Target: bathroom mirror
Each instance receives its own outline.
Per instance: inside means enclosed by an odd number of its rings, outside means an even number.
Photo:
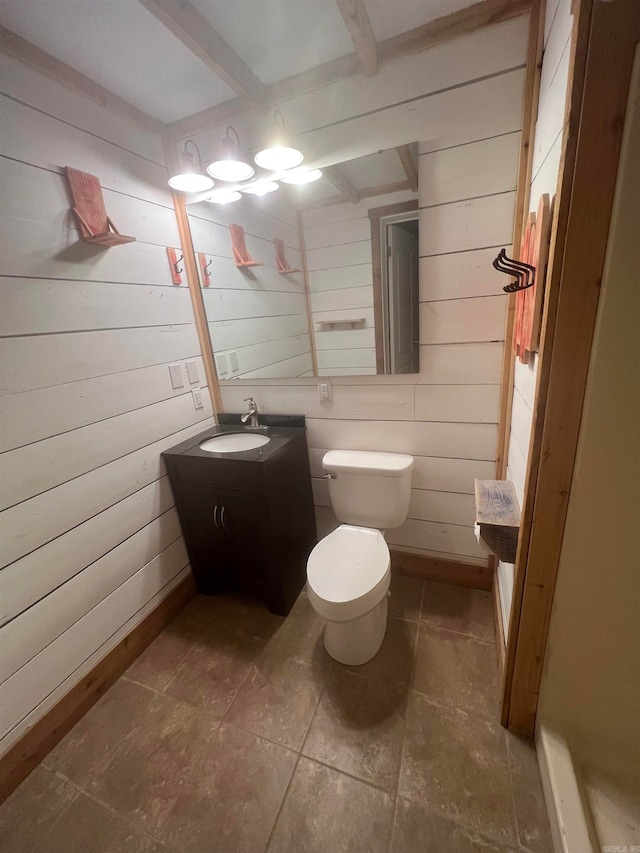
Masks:
[[[277,190],[261,196],[242,193],[240,198],[226,204],[204,201],[188,205],[189,223],[198,263],[208,324],[219,380],[411,373],[419,371],[419,273],[418,143],[381,151],[324,168],[320,179],[303,185],[280,183]]]

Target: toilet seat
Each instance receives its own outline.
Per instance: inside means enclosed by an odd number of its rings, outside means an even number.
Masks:
[[[310,601],[319,614],[329,621],[344,621],[360,617],[379,604],[388,589],[390,580],[390,556],[388,546],[379,530],[349,525],[342,525],[318,543],[310,554],[307,565],[307,575]]]

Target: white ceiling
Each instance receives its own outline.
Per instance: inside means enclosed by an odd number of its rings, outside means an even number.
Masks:
[[[136,0],[0,0],[0,18],[4,26],[164,123],[172,122],[236,97],[234,93]],[[354,51],[352,44],[334,0],[190,0],[265,85]],[[378,41],[469,5],[474,0],[364,0]]]

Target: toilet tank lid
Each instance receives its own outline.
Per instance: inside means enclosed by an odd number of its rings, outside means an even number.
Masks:
[[[410,472],[413,466],[414,458],[409,455],[380,452],[333,450],[326,453],[323,458],[323,470],[330,472],[348,472],[366,475],[389,476],[401,476]]]

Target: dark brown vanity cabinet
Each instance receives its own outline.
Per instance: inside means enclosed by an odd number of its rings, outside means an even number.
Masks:
[[[306,581],[306,560],[316,541],[315,519],[306,441],[304,428],[274,428],[267,431],[271,442],[262,448],[230,454],[214,454],[201,450],[200,443],[216,434],[238,431],[238,427],[217,426],[163,453],[171,483],[198,591],[209,596],[225,588],[232,588],[260,596],[273,612],[286,615]]]

